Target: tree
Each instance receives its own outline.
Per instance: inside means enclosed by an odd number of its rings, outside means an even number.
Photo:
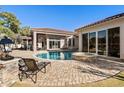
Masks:
[[[3,20],[0,20],[0,26],[3,26],[5,23]]]
[[[22,40],[21,35],[19,33],[16,37],[16,43],[21,44]]]
[[[15,33],[18,33],[19,29],[20,22],[19,21],[14,14],[7,12],[1,12],[0,15],[0,21],[1,19],[0,24],[3,25],[3,26],[8,28]]]
[[[20,22],[19,21],[14,14],[7,12],[0,12],[0,36],[2,33],[2,35],[12,38],[16,43],[20,43],[22,40],[21,39],[21,35],[26,36],[30,36],[31,35],[30,31],[30,27],[27,26],[20,28]]]
[[[2,26],[0,26],[0,34],[11,38],[14,39],[16,38],[15,35],[16,34],[9,29],[9,28]]]
[[[26,26],[24,28],[23,26],[20,30],[20,34],[23,36],[30,36],[31,35],[30,28],[31,27]]]

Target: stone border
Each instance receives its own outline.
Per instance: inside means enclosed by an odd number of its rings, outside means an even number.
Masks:
[[[14,60],[5,61],[1,61],[0,63],[5,67],[1,69],[0,72],[0,85],[1,87],[10,86],[17,81],[18,77],[18,60],[20,59],[12,59]]]

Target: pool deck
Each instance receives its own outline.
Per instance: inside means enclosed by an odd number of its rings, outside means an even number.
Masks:
[[[123,70],[124,70],[124,63],[120,63],[115,61],[105,60],[101,60],[97,62],[82,62],[74,60],[43,60],[35,58],[36,59],[40,62],[45,61],[51,61],[51,68],[49,65],[47,68],[47,72],[45,74],[41,72],[38,73],[38,79],[36,84],[35,84],[29,79],[24,79],[21,83],[18,79],[17,84],[18,82],[21,86],[30,85],[28,86],[43,87],[50,87],[54,86],[57,87],[64,86],[62,87],[69,86],[80,86],[80,84],[85,83],[95,82],[101,80],[106,79],[118,73]],[[39,53],[39,52],[27,51],[15,50],[11,53],[10,54],[17,57],[23,57],[34,58],[33,55]],[[47,51],[41,51],[43,53]],[[15,85],[12,86],[16,86],[16,83]]]

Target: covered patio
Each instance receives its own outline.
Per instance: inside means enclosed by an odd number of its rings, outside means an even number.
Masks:
[[[31,31],[32,31],[33,45],[33,51],[42,50],[55,50],[66,49],[70,47],[73,48],[78,48],[78,44],[75,44],[78,42],[76,42],[78,39],[78,37],[75,33],[67,31],[54,29],[48,28],[32,28]],[[70,42],[72,43],[70,44],[69,45],[69,40],[72,40]],[[72,39],[69,39],[70,38]]]

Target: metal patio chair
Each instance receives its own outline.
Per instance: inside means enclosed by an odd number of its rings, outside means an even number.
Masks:
[[[38,72],[43,70],[44,69],[43,73],[46,73],[46,67],[49,63],[51,67],[51,62],[40,62],[40,63],[33,59],[27,58],[21,58],[21,61],[20,59],[18,64],[19,68],[19,71],[18,76],[20,81],[23,81],[21,80],[25,77],[26,78],[30,78],[35,84],[37,81],[37,74]]]

